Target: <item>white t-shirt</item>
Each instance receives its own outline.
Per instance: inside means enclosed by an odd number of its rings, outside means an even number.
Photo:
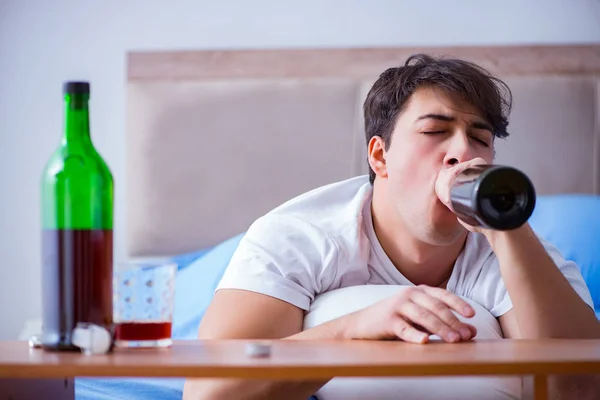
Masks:
[[[253,223],[240,243],[216,290],[225,288],[250,290],[280,299],[307,311],[317,295],[336,289],[358,285],[413,285],[394,266],[383,250],[374,232],[371,216],[372,187],[367,176],[360,176],[318,188],[297,197],[276,208]],[[463,251],[458,258],[446,288],[450,291],[479,303],[495,317],[501,316],[512,308],[512,302],[502,279],[498,261],[485,237],[476,233],[470,233]],[[574,262],[565,260],[554,246],[542,239],[543,245],[574,289],[588,305],[593,308],[592,298],[578,267]]]
[[[314,319],[328,319],[334,314],[342,314],[353,307],[369,306],[373,298],[400,286],[414,285],[396,269],[383,250],[374,232],[371,215],[372,186],[365,175],[318,188],[288,201],[257,220],[251,226],[242,240],[217,288],[243,289],[268,295],[290,303],[308,312],[303,325],[310,327]],[[442,398],[449,399],[479,398],[483,400],[516,399],[521,398],[521,382],[519,377],[425,377],[421,378],[334,378],[316,393],[320,400],[418,399],[425,400]],[[479,321],[468,321],[476,325],[479,337],[486,319],[501,316],[513,307],[501,276],[498,261],[485,237],[480,234],[470,233],[463,251],[456,261],[447,289],[464,298],[477,309],[479,305],[486,310],[478,310]],[[554,246],[542,240],[545,247],[571,285],[587,304],[593,307],[590,293],[576,264],[565,260]],[[376,290],[382,288],[375,296],[361,293],[352,306],[342,299],[344,291]],[[501,331],[498,324],[497,330],[492,329],[487,336],[501,338]],[[337,303],[324,307],[328,297]]]

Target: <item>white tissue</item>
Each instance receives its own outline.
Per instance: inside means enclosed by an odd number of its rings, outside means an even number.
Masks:
[[[108,330],[100,326],[92,324],[78,324],[72,334],[72,343],[76,346],[80,348],[83,353],[88,355],[95,354],[105,354],[110,350],[112,339]]]

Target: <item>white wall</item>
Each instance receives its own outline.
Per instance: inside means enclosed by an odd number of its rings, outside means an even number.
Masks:
[[[222,0],[145,1],[121,0],[85,1],[71,0],[0,0],[0,339],[15,339],[26,319],[39,318],[40,304],[39,176],[48,157],[58,143],[62,128],[61,83],[69,79],[89,79],[92,84],[92,130],[93,140],[113,171],[116,183],[116,258],[124,255],[124,108],[125,52],[134,49],[267,48],[280,47],[353,46],[549,43],[600,43],[600,0],[498,1],[464,0],[449,6],[446,0],[415,1],[383,0],[340,1]]]

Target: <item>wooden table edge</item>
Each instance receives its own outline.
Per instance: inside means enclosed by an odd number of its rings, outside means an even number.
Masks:
[[[8,364],[0,365],[0,378],[42,378],[115,377],[176,378],[235,378],[284,380],[329,379],[335,377],[445,377],[506,376],[520,376],[533,375],[538,376],[575,374],[600,374],[600,360],[591,362],[555,363],[488,364],[459,365],[449,364],[396,366],[395,365],[359,366],[295,366],[274,368],[270,365],[242,366],[200,366],[196,365],[180,366],[106,365],[75,365],[59,366]]]
[[[142,350],[126,350],[115,359],[103,355],[93,356],[77,356],[65,355],[67,362],[61,363],[56,361],[62,354],[49,355],[40,349],[29,349],[24,342],[5,342],[1,344],[14,356],[7,356],[3,361],[0,354],[0,378],[54,378],[87,377],[120,377],[241,378],[288,380],[303,379],[326,379],[336,377],[406,377],[459,376],[516,376],[535,375],[540,376],[570,374],[600,374],[600,340],[586,341],[539,341],[521,342],[519,346],[537,345],[543,352],[546,347],[551,350],[555,345],[562,349],[562,356],[556,359],[545,357],[529,360],[497,359],[483,360],[475,358],[457,363],[453,358],[429,363],[425,360],[410,363],[380,362],[357,362],[346,364],[334,361],[326,362],[322,359],[313,364],[306,356],[302,361],[285,364],[274,362],[270,358],[249,360],[243,356],[245,340],[207,341],[203,343],[191,341],[174,341],[173,345],[180,354],[196,351],[227,355],[230,347],[235,351],[235,357],[216,358],[214,363],[196,362],[194,357],[175,360],[169,355],[162,361],[153,362],[144,358],[149,354]],[[372,347],[397,348],[403,344],[385,343],[376,344],[366,341],[351,348],[364,352]],[[284,343],[274,342],[275,352],[278,346],[291,347],[301,351],[304,346],[312,347],[310,342]],[[348,344],[324,341],[316,344],[322,348],[337,347],[343,351]],[[564,358],[564,349],[572,343],[580,356]],[[464,344],[471,354],[474,344]],[[45,363],[37,357],[47,357],[52,361]],[[131,362],[125,354],[135,354]],[[451,345],[457,349],[463,345]],[[168,354],[172,349],[163,349]],[[504,350],[501,345],[496,351]],[[432,344],[426,346],[445,346]]]

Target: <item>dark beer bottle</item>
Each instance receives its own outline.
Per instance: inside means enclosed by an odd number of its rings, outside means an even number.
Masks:
[[[451,204],[456,215],[465,222],[473,226],[479,226],[490,229],[501,230],[509,230],[518,228],[526,222],[533,212],[536,200],[536,194],[534,186],[528,177],[521,171],[512,167],[500,165],[475,165],[462,172],[454,181],[451,188]]]
[[[42,215],[42,347],[48,350],[77,350],[72,341],[72,332],[79,322],[99,325],[113,332],[112,277],[113,237],[113,177],[108,167],[93,145],[90,135],[89,110],[90,86],[88,82],[66,82],[63,87],[65,119],[63,136],[60,144],[49,160],[43,172],[41,185]]]

